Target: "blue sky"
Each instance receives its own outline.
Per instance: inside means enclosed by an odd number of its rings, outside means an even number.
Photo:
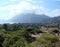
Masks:
[[[43,14],[47,15],[51,17],[55,17],[60,15],[60,0],[0,0],[0,19],[7,20],[18,14],[20,14],[24,12],[29,12],[39,14]]]

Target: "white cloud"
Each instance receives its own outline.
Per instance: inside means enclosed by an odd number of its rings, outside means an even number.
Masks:
[[[7,12],[9,13],[3,13],[2,16],[3,18],[5,16],[7,20],[8,18],[6,17],[12,17],[12,16],[22,12],[22,11],[26,9],[30,9],[31,5],[30,7],[30,3],[26,2],[20,2],[19,4],[13,5],[9,5],[1,7],[0,6],[0,11]]]
[[[9,19],[7,17],[12,17],[13,15],[19,14],[19,13],[22,13],[23,11],[28,11],[29,12],[30,11],[30,12],[33,12],[34,11],[36,12],[36,11],[41,11],[42,12],[43,8],[33,5],[30,2],[27,2],[27,1],[23,1],[15,5],[7,5],[7,6],[0,7],[0,11],[6,12],[6,13],[2,14],[2,17],[4,17],[5,15],[6,19]],[[42,9],[42,10],[41,10]],[[8,12],[8,13],[7,13]]]
[[[8,0],[12,2],[18,1],[20,0]]]
[[[53,17],[56,16],[60,15],[60,9],[56,9],[51,12],[48,11],[50,10],[41,6],[38,6],[34,5],[27,1],[21,1],[20,3],[12,5],[8,5],[6,6],[0,7],[0,11],[6,12],[7,13],[3,13],[2,16],[2,17],[6,17],[5,18],[5,19],[9,19],[10,16],[10,18],[17,14],[19,14],[23,12],[32,12],[38,14],[45,14]],[[4,18],[3,18],[3,19],[4,19]]]
[[[55,17],[60,15],[60,9],[54,9],[56,10],[51,11],[49,15],[52,17]]]

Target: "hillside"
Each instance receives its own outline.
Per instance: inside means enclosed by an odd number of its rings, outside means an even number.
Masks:
[[[49,17],[43,14],[39,15],[38,14],[26,13],[27,14],[22,14],[14,16],[14,17],[9,20],[10,22],[14,22],[27,23],[40,23],[44,21],[44,20],[49,18]]]
[[[0,20],[0,24],[5,23],[60,23],[60,16],[54,17],[49,17],[43,14],[38,15],[40,14],[38,14],[28,13],[24,13],[17,15],[6,21],[7,20]]]

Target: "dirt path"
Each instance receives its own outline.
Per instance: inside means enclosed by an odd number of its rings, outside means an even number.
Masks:
[[[39,37],[43,34],[41,33],[35,35],[33,34],[30,36],[34,37]]]

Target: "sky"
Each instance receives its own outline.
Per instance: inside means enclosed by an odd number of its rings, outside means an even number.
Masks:
[[[0,0],[0,19],[7,20],[15,16],[16,15],[23,13],[23,12],[26,13],[26,12],[40,14],[44,14],[50,17],[55,17],[60,15],[60,0]]]

